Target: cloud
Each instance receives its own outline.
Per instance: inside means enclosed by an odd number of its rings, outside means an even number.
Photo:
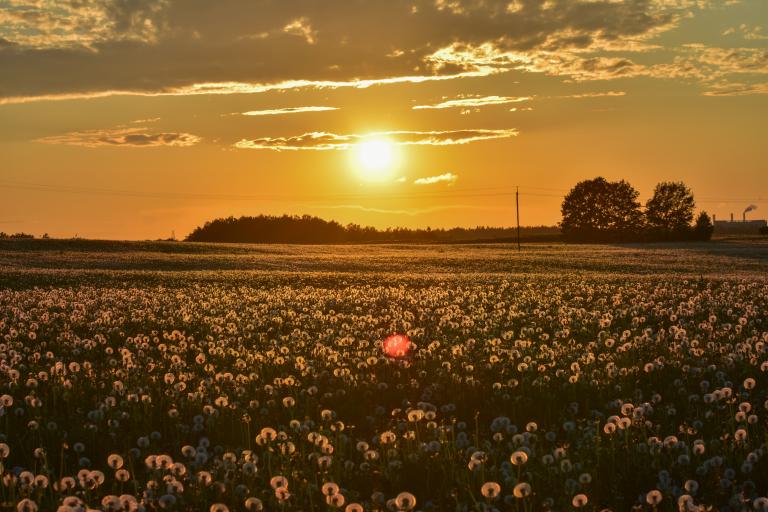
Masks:
[[[428,185],[440,183],[447,183],[451,184],[457,182],[458,176],[452,173],[448,172],[440,175],[416,179],[414,182],[415,185]]]
[[[468,113],[469,109],[492,105],[500,105],[530,101],[535,98],[531,96],[487,96],[483,97],[479,96],[459,96],[459,97],[434,104],[424,105],[419,105],[412,107],[414,110],[431,109],[438,109],[461,108],[463,113]],[[604,92],[592,92],[576,94],[556,96],[550,96],[547,98],[575,98],[573,99],[604,97],[617,97],[626,95],[625,91],[608,91]],[[515,111],[519,109],[514,108],[509,111]]]
[[[325,132],[311,132],[296,136],[282,137],[265,137],[253,139],[243,139],[236,143],[235,147],[241,149],[265,149],[279,151],[313,150],[317,151],[330,150],[344,150],[349,149],[364,140],[385,138],[399,145],[461,145],[478,141],[514,137],[518,132],[514,129],[470,129],[466,130],[436,131],[392,131],[361,134],[337,134]]]
[[[608,80],[658,74],[652,67],[638,64],[626,57],[601,56],[585,55],[579,52],[559,51],[555,52],[543,51],[527,52],[507,51],[492,43],[488,43],[478,46],[472,46],[460,43],[455,43],[438,50],[427,58],[438,68],[450,67],[463,70],[478,69],[494,69],[498,72],[514,70],[558,76],[565,76],[577,81],[592,80]],[[663,75],[669,74],[666,70]]]
[[[444,101],[436,104],[426,105],[418,105],[413,107],[414,110],[427,109],[471,108],[474,108],[491,105],[500,105],[528,101],[533,98],[526,96],[519,97],[499,96],[488,96],[482,97],[476,96],[470,97],[460,96],[459,98]]]
[[[742,24],[737,27],[730,27],[721,34],[725,36],[733,35],[738,33],[746,40],[768,40],[768,35],[764,34],[762,26],[750,26],[746,24]]]
[[[298,136],[282,137],[264,137],[250,140],[243,139],[236,143],[235,147],[239,149],[269,149],[278,151],[285,150],[324,150],[347,149],[351,147],[362,136],[354,135],[340,135],[324,132],[310,132]]]
[[[325,106],[307,106],[303,107],[293,107],[273,109],[243,112],[242,115],[249,116],[259,116],[280,115],[296,113],[312,112],[331,111],[339,110],[338,108]]]
[[[610,97],[621,97],[626,95],[626,91],[606,91],[604,92],[593,92],[573,94],[568,95],[550,96],[547,98],[560,99],[582,99],[587,98]]]
[[[309,21],[305,16],[292,21],[286,25],[283,29],[285,33],[301,37],[310,45],[317,43],[317,33],[312,27]]]
[[[681,19],[713,2],[674,0],[551,0],[544,2],[529,0],[398,0],[379,1],[317,0],[229,0],[224,4],[185,0],[112,0],[56,2],[36,0],[2,0],[0,14],[0,101],[7,103],[48,99],[94,98],[118,94],[152,95],[221,94],[254,93],[310,87],[363,87],[379,84],[412,83],[488,75],[515,69],[560,71],[583,79],[634,75],[643,68],[623,54],[654,51],[653,38],[676,27]],[[495,47],[501,60],[488,62],[440,59],[439,50],[456,44],[468,48]],[[581,56],[576,63],[547,66],[544,57],[559,53]],[[614,55],[586,55],[607,51]],[[586,68],[595,67],[577,72],[581,61]]]
[[[130,122],[132,124],[145,124],[154,123],[160,120],[162,118],[158,117],[155,117],[151,118],[137,119]]]
[[[71,1],[67,2],[43,2],[39,0],[7,0],[0,4],[0,37],[24,48],[47,49],[60,48],[96,50],[102,44],[112,42],[132,42],[151,43],[156,42],[163,23],[162,16],[170,0],[133,0],[129,2],[102,1],[94,2]]]
[[[756,83],[751,84],[722,82],[724,83],[713,84],[708,90],[703,92],[703,96],[740,96],[762,94],[768,94],[768,82]]]
[[[768,74],[768,48],[730,48],[708,47],[701,45],[690,45],[686,47],[690,55],[686,61],[702,67],[707,73],[710,79],[728,74]]]
[[[92,148],[101,147],[158,147],[162,146],[183,147],[193,146],[201,141],[200,137],[187,133],[162,132],[158,133],[147,133],[144,128],[120,128],[109,130],[93,130],[73,132],[61,135],[39,138],[37,142],[48,144],[73,145]]]
[[[0,97],[0,105],[9,104],[18,104],[41,101],[58,101],[103,98],[113,96],[139,96],[144,97],[250,94],[306,89],[334,89],[345,88],[364,89],[379,85],[404,84],[416,84],[425,82],[440,81],[489,76],[503,71],[488,68],[447,75],[436,75],[426,76],[412,75],[375,79],[357,79],[346,81],[314,80],[293,80],[276,83],[216,82],[204,83],[198,83],[187,86],[153,91],[131,90],[109,90],[94,92],[52,94],[33,96],[18,96]]]
[[[515,70],[559,76],[568,76],[576,80],[604,80],[634,76],[642,73],[643,67],[624,57],[590,56],[566,51],[534,51],[522,52],[514,50],[506,50],[495,43],[487,43],[477,46],[460,43],[454,43],[436,51],[427,58],[434,68],[440,69],[447,68],[464,70],[481,69],[496,69],[497,72]]]
[[[768,74],[768,48],[727,48],[711,47],[701,44],[686,44],[676,50],[677,56],[670,62],[640,63],[626,56],[600,55],[583,51],[563,50],[555,52],[540,50],[523,52],[507,49],[497,43],[486,43],[476,46],[463,43],[454,43],[439,49],[427,57],[434,67],[463,70],[480,69],[494,69],[498,72],[514,70],[564,77],[577,81],[613,80],[640,77],[665,78],[683,78],[706,82],[732,74]]]

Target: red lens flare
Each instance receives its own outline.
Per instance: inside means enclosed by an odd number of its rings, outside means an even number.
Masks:
[[[410,341],[407,336],[400,334],[396,334],[390,336],[383,341],[383,351],[388,357],[401,358],[407,356],[410,349]]]

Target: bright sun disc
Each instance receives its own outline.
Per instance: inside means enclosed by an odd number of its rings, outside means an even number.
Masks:
[[[355,149],[356,160],[363,174],[367,179],[378,180],[386,179],[391,173],[393,169],[395,161],[395,152],[393,144],[387,140],[379,139],[375,139],[362,142],[357,145]]]

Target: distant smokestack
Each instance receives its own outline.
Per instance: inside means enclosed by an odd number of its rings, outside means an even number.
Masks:
[[[747,206],[743,212],[743,222],[746,223],[746,213],[754,210],[757,209],[757,206],[753,204]]]
[[[730,222],[733,222],[734,220],[734,216],[732,212],[730,215]]]

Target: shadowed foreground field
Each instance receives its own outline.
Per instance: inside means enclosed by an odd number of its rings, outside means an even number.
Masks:
[[[529,246],[519,253],[511,246],[261,246],[65,241],[0,242],[0,498],[3,507],[22,510],[157,510],[614,510],[768,510],[768,409],[768,249],[762,242],[726,242],[680,246]],[[413,343],[409,356],[399,361],[382,356],[381,341],[392,333],[406,333]]]

